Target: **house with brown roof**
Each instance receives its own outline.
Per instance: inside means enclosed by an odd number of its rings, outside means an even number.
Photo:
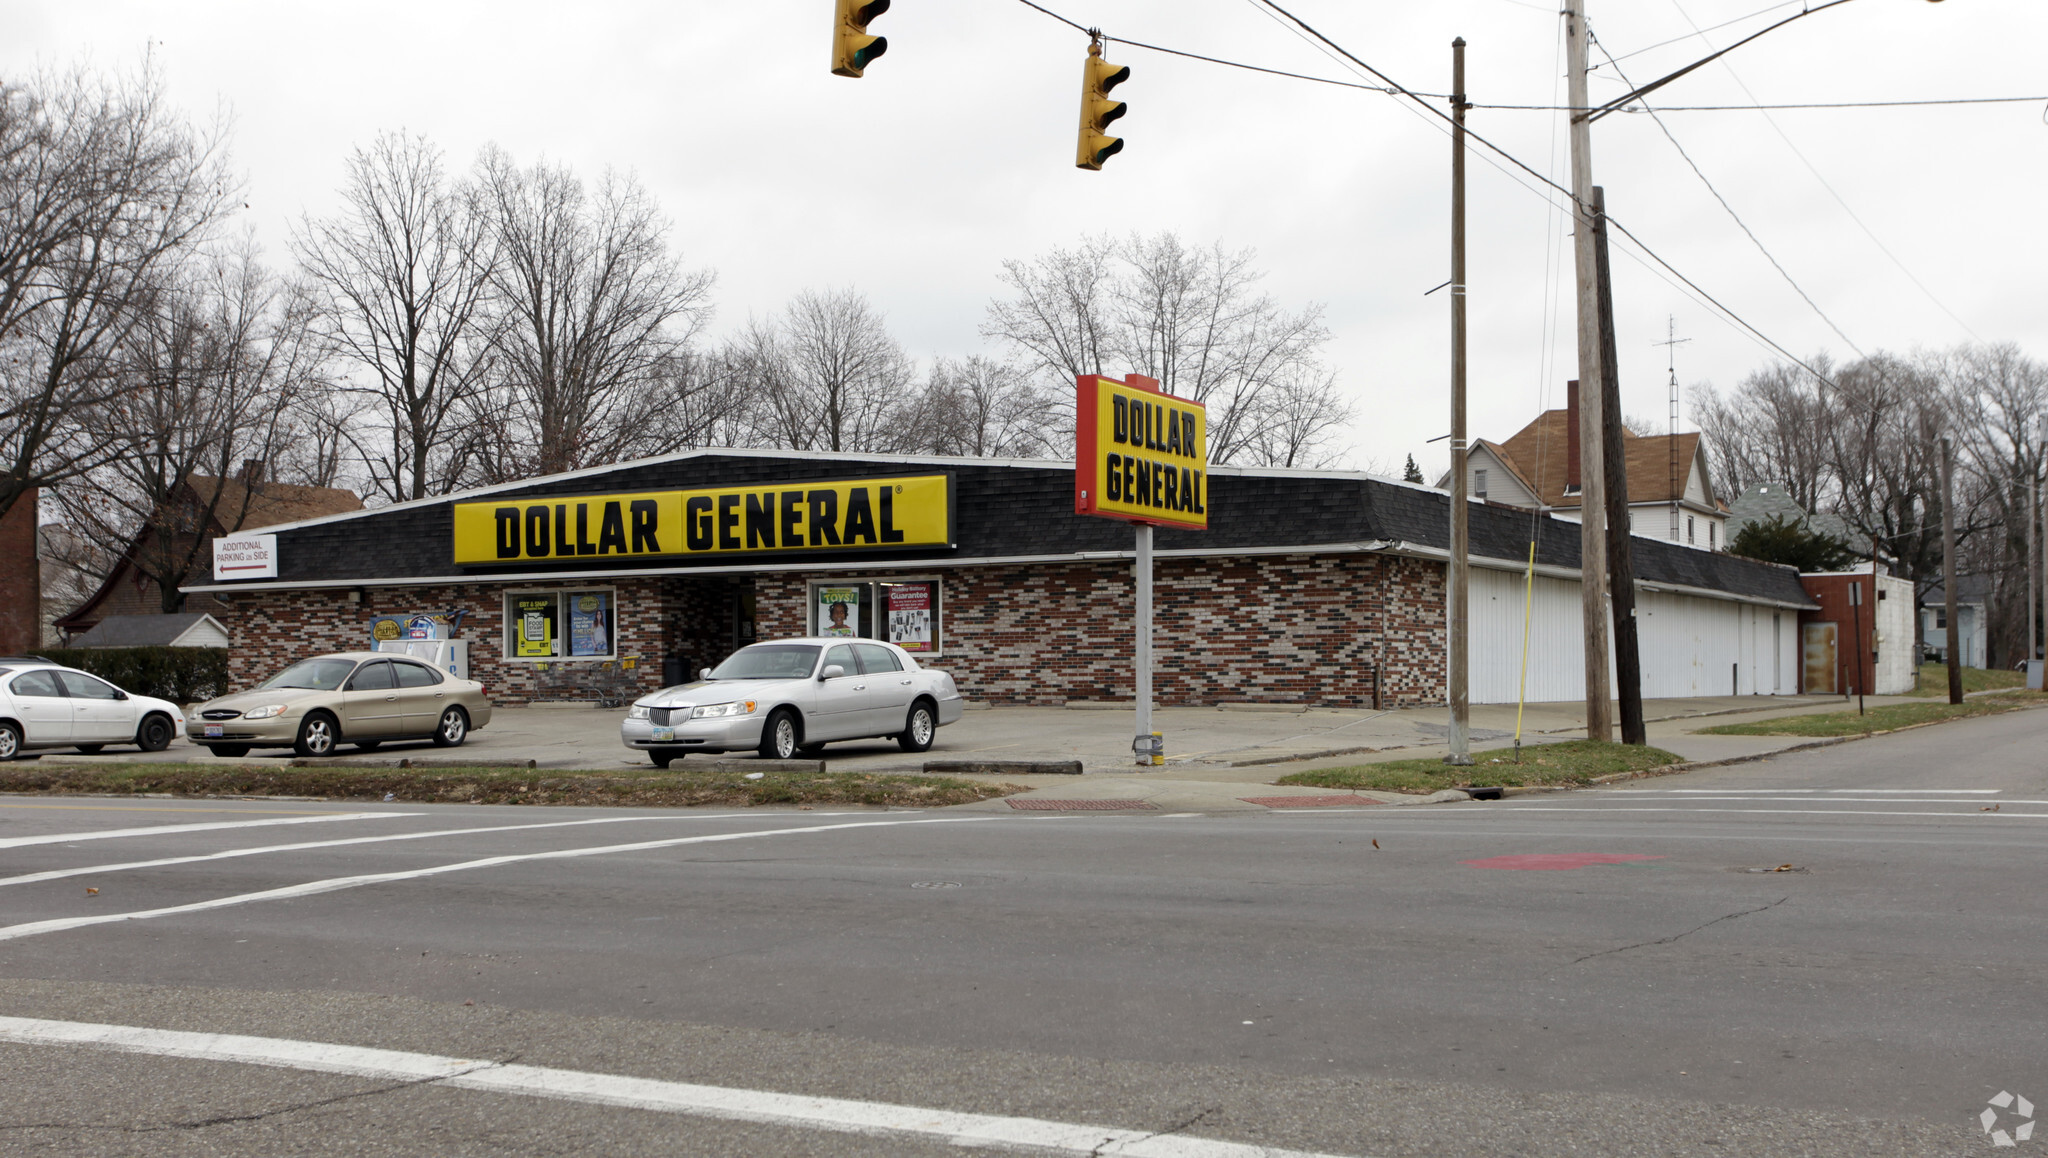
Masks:
[[[1632,534],[1716,551],[1725,547],[1728,508],[1715,491],[1700,435],[1696,432],[1642,437],[1624,430],[1623,439]],[[1467,455],[1468,493],[1475,499],[1541,511],[1576,522],[1580,505],[1580,453],[1577,382],[1568,384],[1566,408],[1546,411],[1504,442],[1476,439]],[[1437,484],[1449,487],[1448,473]]]
[[[176,588],[191,580],[191,571],[209,578],[213,538],[364,509],[360,497],[348,489],[277,483],[262,478],[262,463],[251,460],[233,479],[188,474],[156,517],[138,531],[104,581],[84,602],[52,625],[68,640],[87,632],[111,615],[163,615],[184,607]],[[165,603],[164,586],[171,588],[173,605]]]

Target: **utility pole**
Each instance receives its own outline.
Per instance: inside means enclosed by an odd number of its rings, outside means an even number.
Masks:
[[[1450,556],[1448,564],[1448,678],[1451,719],[1446,765],[1470,766],[1469,641],[1469,527],[1467,463],[1467,354],[1465,262],[1465,152],[1464,39],[1453,39],[1453,74],[1451,102],[1453,106],[1451,228],[1451,436]]]
[[[1563,0],[1568,52],[1568,102],[1572,109],[1570,139],[1573,195],[1579,379],[1581,383],[1579,423],[1581,451],[1581,562],[1587,736],[1596,741],[1612,740],[1608,666],[1608,608],[1604,489],[1604,392],[1600,338],[1590,145],[1590,106],[1587,90],[1588,31],[1583,14],[1583,0]]]
[[[1605,466],[1608,570],[1614,626],[1615,675],[1620,713],[1621,735],[1623,744],[1648,744],[1641,700],[1641,668],[1636,616],[1626,461],[1620,417],[1618,358],[1603,187],[1594,186],[1593,195],[1601,340],[1603,411],[1603,457]]]
[[[1946,622],[1946,655],[1949,703],[1957,706],[1963,702],[1961,674],[1956,557],[1956,547],[1953,506],[1953,451],[1949,438],[1940,439],[1942,478],[1943,579]]]

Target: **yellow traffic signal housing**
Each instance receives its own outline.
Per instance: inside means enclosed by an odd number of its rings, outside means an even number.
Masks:
[[[887,38],[867,35],[866,28],[869,22],[884,13],[890,6],[890,0],[838,0],[834,33],[833,74],[857,78],[862,76],[866,65],[887,51]]]
[[[1127,110],[1127,104],[1109,99],[1108,92],[1130,77],[1128,66],[1116,66],[1103,59],[1101,45],[1098,41],[1091,43],[1085,66],[1076,167],[1089,170],[1100,170],[1105,159],[1123,149],[1123,139],[1107,136],[1105,131],[1110,123],[1123,116]]]

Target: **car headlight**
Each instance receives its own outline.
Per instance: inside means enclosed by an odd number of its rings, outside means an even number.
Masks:
[[[650,710],[646,705],[634,704],[628,708],[627,718],[631,720],[641,720],[648,719],[650,715]]]
[[[756,709],[756,701],[736,701],[730,703],[700,706],[695,708],[690,715],[692,719],[738,716],[750,714]]]
[[[268,704],[251,709],[243,713],[243,719],[265,719],[275,717],[283,713],[286,709],[286,705],[280,704]]]

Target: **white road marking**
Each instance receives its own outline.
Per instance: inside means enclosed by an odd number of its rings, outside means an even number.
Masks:
[[[1922,817],[1963,817],[2048,819],[2048,813],[1954,811],[1928,812],[1833,809],[1704,808],[1640,806],[1575,807],[1540,805],[1524,805],[1504,812],[1522,813],[1536,811],[1579,812],[1644,812],[1770,814],[1843,816]],[[1905,803],[1934,803],[1922,801]],[[6,931],[0,928],[0,936]]]
[[[53,919],[0,927],[0,941],[90,926],[198,912],[263,901],[290,899],[379,884],[512,864],[664,849],[686,845],[861,828],[926,824],[973,823],[997,819],[991,815],[892,821],[870,821],[682,837],[624,844],[563,849],[524,854],[508,854],[426,868],[334,878],[157,909]]]
[[[1980,798],[1972,798],[1951,800],[1938,798],[1885,796],[1858,797],[1848,796],[1811,797],[1790,798],[1742,793],[1690,796],[1683,798],[1686,803],[1701,801],[1736,801],[1828,804],[1843,803],[1881,803],[1905,805],[1921,805],[1944,804],[1959,806],[1977,806]],[[2003,798],[2000,804],[2037,805],[2048,804],[2048,799],[2025,799]]]
[[[1632,788],[1619,791],[1653,794],[1693,795],[1735,792],[1750,794],[1812,794],[1821,793],[1840,794],[1853,793],[1915,795],[1944,795],[1959,794],[1982,795],[2003,793],[2002,789],[1970,789],[1948,788],[1910,789],[1855,788],[1820,789],[1816,788],[1758,788],[1709,789],[1695,788],[1671,789]]]
[[[27,1045],[61,1045],[176,1058],[257,1065],[395,1081],[427,1082],[476,1091],[873,1136],[911,1138],[976,1148],[1033,1149],[1084,1155],[1126,1155],[1132,1158],[1332,1158],[1336,1156],[1145,1131],[836,1098],[694,1084],[428,1054],[285,1039],[202,1033],[0,1016],[0,1039]]]
[[[394,818],[416,816],[422,813],[392,811],[324,814],[320,815],[282,817],[259,820],[210,822],[42,835],[25,837],[0,838],[0,849],[59,843],[67,843],[143,836],[176,835],[195,832],[270,826]]]
[[[37,883],[66,878],[269,854],[367,844],[418,840],[436,837],[547,829],[645,821],[702,821],[737,818],[757,818],[741,812],[705,815],[609,817],[516,825],[448,829],[264,846],[142,861],[96,865],[0,877],[0,887]],[[830,812],[814,814],[819,818],[855,814],[851,813]]]

